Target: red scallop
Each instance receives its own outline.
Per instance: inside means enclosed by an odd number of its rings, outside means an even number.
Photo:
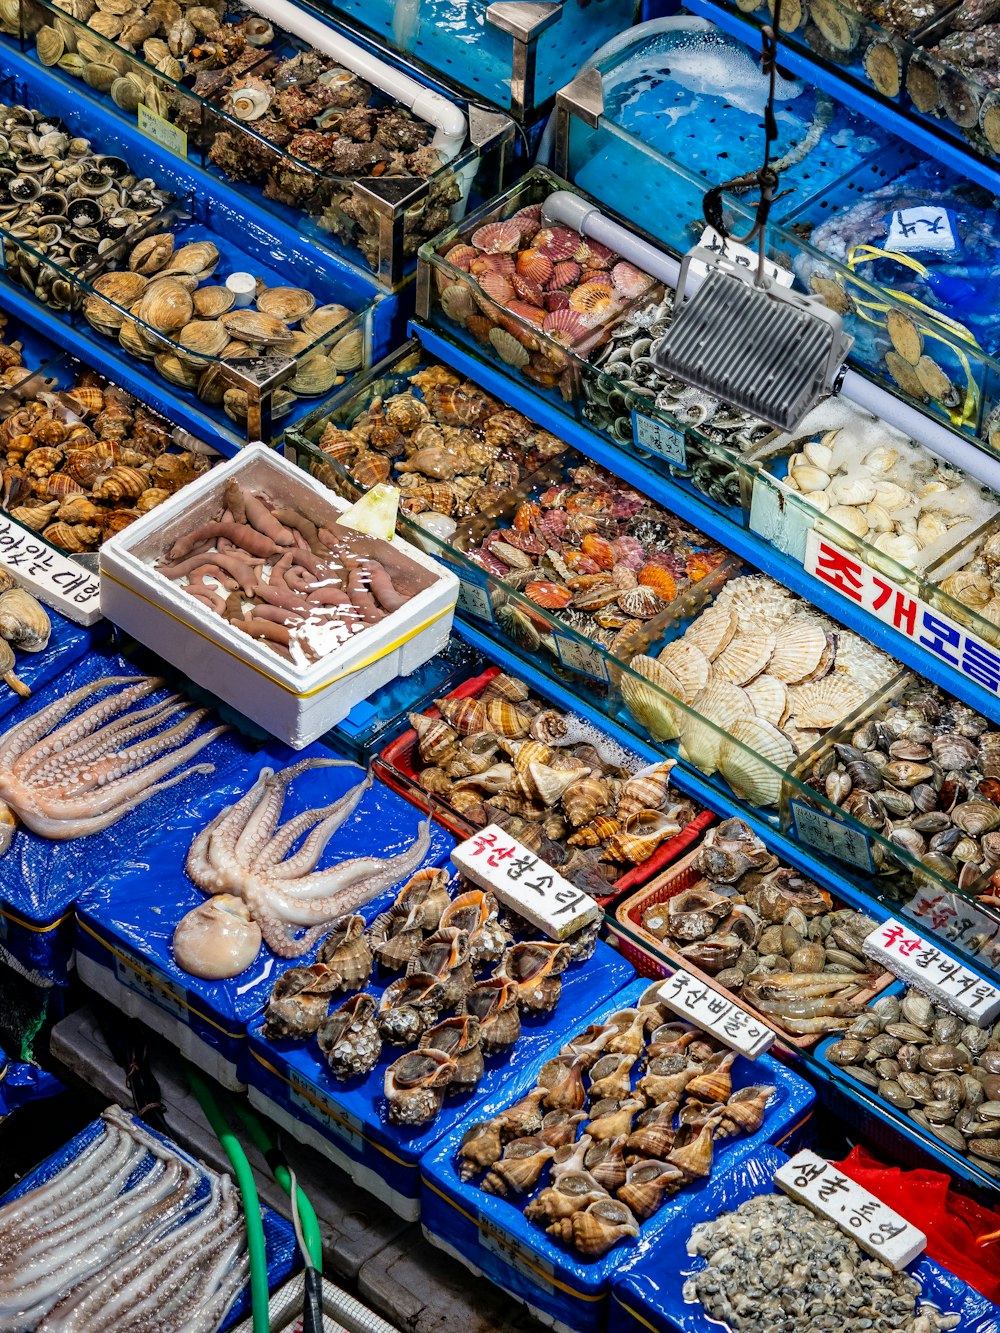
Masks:
[[[548,609],[560,609],[566,607],[572,600],[573,594],[563,585],[548,580],[529,581],[524,590],[526,596],[538,605]]]
[[[546,284],[547,289],[552,290],[566,287],[578,280],[581,273],[580,265],[572,260],[563,260],[554,265],[550,279]]]
[[[568,307],[547,313],[542,324],[543,331],[565,346],[572,346],[589,332],[589,327],[584,318],[576,311]]]
[[[515,297],[514,289],[510,281],[501,274],[489,272],[485,274],[479,279],[482,290],[491,300],[502,306],[507,306]]]
[[[508,311],[536,325],[541,326],[546,313],[538,307],[527,302],[515,299],[508,304]]]
[[[611,276],[614,287],[625,300],[632,300],[642,295],[653,286],[654,281],[651,276],[627,261],[621,261],[615,265],[611,271]]]
[[[526,206],[520,209],[509,220],[516,223],[520,226],[522,236],[526,238],[533,235],[540,225],[542,208],[540,204]]]
[[[544,304],[544,294],[541,287],[515,272],[512,281],[515,291],[524,300],[536,307],[542,308]]]
[[[533,245],[542,250],[554,263],[572,258],[581,241],[579,234],[567,228],[555,226],[541,229],[534,237]]]
[[[488,273],[494,273],[510,279],[515,271],[515,265],[512,256],[508,254],[486,254],[477,252],[477,257],[471,262],[469,271],[475,276],[480,277]]]
[[[566,308],[569,306],[569,294],[563,290],[552,291],[546,292],[544,298],[545,309],[549,312]]]
[[[444,256],[445,260],[454,267],[466,272],[470,271],[471,262],[478,257],[479,252],[475,247],[463,243],[451,247]]]
[[[516,222],[507,220],[484,224],[471,235],[471,244],[480,250],[493,254],[511,252],[518,248],[522,238],[521,228]]]
[[[529,281],[540,287],[546,285],[552,275],[554,266],[551,259],[540,250],[535,248],[529,248],[522,251],[518,256],[516,262],[517,272]]]
[[[612,289],[614,285],[612,277],[610,273],[602,270],[592,269],[585,269],[581,271],[579,279],[579,285],[590,284],[594,284]]]
[[[620,256],[609,248],[593,239],[582,239],[576,250],[574,257],[582,264],[595,269],[610,269],[618,260]]]

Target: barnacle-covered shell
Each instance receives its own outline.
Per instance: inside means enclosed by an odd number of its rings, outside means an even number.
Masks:
[[[382,1043],[375,1020],[376,1002],[372,996],[362,993],[349,999],[325,1019],[318,1029],[317,1038],[319,1047],[326,1058],[332,1074],[340,1080],[366,1074],[373,1069],[381,1053]]]
[[[386,1070],[384,1081],[384,1094],[389,1105],[389,1118],[392,1123],[411,1125],[422,1124],[434,1119],[440,1111],[446,1089],[455,1072],[455,1062],[442,1052],[433,1048],[405,1053]]]

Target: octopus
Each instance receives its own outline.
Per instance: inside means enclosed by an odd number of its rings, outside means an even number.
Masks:
[[[194,775],[214,772],[214,764],[203,763],[181,768],[228,728],[221,724],[192,736],[210,710],[191,707],[176,694],[136,710],[131,707],[165,685],[158,677],[108,676],[78,688],[9,729],[0,741],[0,854],[9,846],[18,818],[36,835],[53,840],[66,840],[100,832],[155,795]],[[110,686],[122,687],[89,703]]]
[[[281,814],[289,787],[298,775],[319,767],[360,767],[348,761],[312,757],[277,772],[265,767],[247,794],[221,811],[193,841],[186,862],[187,874],[204,893],[240,897],[272,953],[284,958],[302,957],[330,928],[332,920],[352,912],[419,867],[430,847],[430,818],[422,822],[414,844],[391,858],[361,857],[345,860],[320,871],[316,868],[332,836],[358,804],[372,783],[371,772],[331,804],[301,813],[281,824]],[[217,975],[212,933],[206,931],[197,956],[186,955],[183,965],[198,975]]]

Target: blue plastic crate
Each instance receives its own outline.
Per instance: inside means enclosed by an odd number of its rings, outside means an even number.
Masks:
[[[248,270],[272,284],[308,286],[320,303],[337,302],[364,315],[370,337],[370,356],[377,361],[390,349],[398,333],[398,298],[384,295],[372,279],[328,254],[318,255],[315,246],[302,238],[294,225],[249,207],[237,191],[197,170],[76,89],[53,79],[37,61],[5,44],[0,79],[0,100],[25,104],[61,118],[72,132],[89,137],[96,151],[122,155],[133,169],[173,193],[178,204],[191,214],[190,222],[172,225],[178,244],[210,238],[220,249],[219,279],[231,272]],[[113,340],[95,332],[79,315],[51,311],[22,289],[1,278],[5,308],[13,310],[63,348],[83,356],[98,369],[180,425],[231,455],[245,440],[245,434],[224,412],[140,365]],[[277,426],[279,430],[314,410],[315,399],[301,398]]]
[[[650,1329],[657,1333],[717,1333],[719,1322],[709,1319],[699,1301],[685,1302],[682,1291],[686,1278],[706,1265],[703,1257],[687,1257],[686,1242],[693,1226],[739,1207],[745,1201],[760,1194],[773,1193],[773,1174],[789,1159],[773,1146],[763,1145],[754,1153],[734,1162],[696,1194],[686,1212],[676,1215],[662,1232],[656,1250],[647,1252],[613,1281],[608,1333],[638,1333]],[[1000,1310],[974,1290],[925,1256],[908,1266],[907,1271],[922,1285],[925,1297],[944,1312],[961,1314],[956,1333],[996,1333]]]
[[[422,1160],[422,1225],[428,1239],[523,1302],[545,1322],[575,1333],[594,1333],[605,1326],[611,1278],[653,1248],[664,1251],[663,1237],[676,1217],[685,1215],[721,1171],[769,1142],[800,1144],[813,1110],[816,1095],[804,1080],[766,1055],[753,1062],[738,1057],[731,1070],[734,1088],[765,1082],[777,1087],[761,1127],[753,1136],[725,1140],[715,1146],[715,1167],[710,1181],[694,1184],[666,1201],[663,1207],[641,1227],[638,1243],[617,1245],[600,1260],[588,1264],[547,1236],[542,1229],[524,1219],[522,1208],[460,1179],[454,1162],[466,1125],[444,1136]],[[559,1051],[557,1042],[531,1067],[511,1074],[500,1093],[477,1108],[474,1120],[485,1120],[499,1113],[530,1090],[542,1062]],[[644,981],[636,983],[589,1015],[588,1021],[597,1022],[619,1008],[633,1005],[649,985]]]
[[[233,980],[208,981],[192,976],[179,967],[173,956],[172,935],[180,918],[205,898],[184,872],[191,839],[227,805],[250,789],[262,768],[280,769],[307,757],[335,757],[319,744],[298,752],[273,742],[267,749],[247,757],[195,805],[160,831],[145,857],[128,859],[93,884],[80,900],[77,911],[77,966],[82,980],[92,988],[111,995],[175,1043],[193,1061],[231,1088],[243,1086],[237,1066],[245,1054],[247,1027],[264,1008],[276,978],[288,968],[311,962],[316,950],[302,958],[278,959],[265,945],[252,966]],[[410,846],[417,834],[421,816],[407,802],[376,780],[332,839],[319,864],[320,869],[357,855],[393,856]],[[335,800],[359,780],[359,769],[349,767],[311,769],[294,780],[286,800],[283,819]],[[432,823],[430,848],[422,864],[429,867],[446,862],[455,839]]]
[[[447,1098],[439,1116],[424,1128],[389,1124],[383,1089],[386,1068],[405,1052],[403,1047],[384,1046],[379,1061],[369,1075],[344,1082],[332,1078],[314,1037],[306,1043],[264,1038],[262,1016],[251,1025],[246,1077],[252,1102],[281,1123],[292,1134],[329,1156],[359,1183],[411,1220],[420,1215],[419,1159],[456,1125],[478,1117],[477,1106],[499,1095],[519,1069],[535,1068],[540,1054],[578,1028],[581,1018],[634,979],[636,970],[607,945],[599,942],[592,959],[572,965],[563,975],[562,995],[556,1009],[549,1015],[522,1015],[522,1034],[512,1050],[486,1059],[486,1073],[473,1093],[458,1099]],[[378,996],[395,977],[386,975],[368,988]],[[364,911],[369,921],[388,903],[384,898]]]
[[[273,1210],[262,1205],[261,1209],[264,1231],[269,1291],[275,1291],[301,1266],[293,1227]],[[80,1155],[102,1132],[104,1122],[100,1118],[87,1126],[59,1150],[22,1177],[0,1200],[2,1206],[19,1198],[45,1183]],[[147,1134],[165,1144],[169,1150],[185,1161],[204,1170],[201,1164],[169,1138],[159,1133],[135,1116],[130,1117]],[[231,1308],[220,1326],[220,1330],[231,1329],[250,1309],[250,1292],[248,1284]],[[209,1179],[206,1174],[198,1196],[203,1197],[209,1190]]]
[[[40,985],[65,984],[72,951],[72,911],[78,898],[108,873],[109,866],[145,869],[167,821],[172,833],[197,827],[192,814],[208,794],[242,789],[238,776],[249,761],[250,749],[232,730],[209,744],[192,762],[215,764],[212,774],[195,773],[178,786],[156,795],[101,832],[64,841],[49,840],[19,825],[6,852],[0,859],[0,941],[29,979]],[[135,665],[109,649],[91,651],[63,669],[60,675],[22,705],[9,722],[18,724],[69,693],[106,676],[142,677]],[[170,691],[164,687],[142,702],[149,703],[165,697]],[[202,732],[215,722],[210,715],[199,727]],[[235,787],[226,785],[231,774],[237,778]]]

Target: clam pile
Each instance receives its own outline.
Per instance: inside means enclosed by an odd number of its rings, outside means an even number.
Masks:
[[[941,591],[971,610],[980,618],[1000,627],[1000,531],[991,534],[979,547],[975,556],[961,568],[951,573],[940,581]]]
[[[763,1194],[745,1201],[737,1209],[694,1227],[687,1243],[688,1254],[702,1256],[706,1262],[683,1283],[684,1301],[700,1302],[711,1321],[736,1333],[769,1333],[780,1328],[786,1333],[861,1333],[882,1328],[899,1333],[943,1333],[961,1323],[959,1314],[946,1314],[920,1298],[922,1287],[915,1277],[867,1254],[835,1223],[782,1194]]]
[[[140,179],[123,158],[94,152],[89,139],[72,135],[59,120],[22,105],[0,105],[0,226],[4,233],[5,264],[9,278],[54,309],[70,309],[74,292],[68,275],[84,269],[111,245],[163,210],[171,197],[150,179]]]
[[[730,818],[708,831],[691,864],[698,880],[665,901],[651,903],[641,914],[642,927],[688,964],[713,976],[718,984],[737,994],[775,1025],[799,1037],[845,1029],[860,1010],[878,979],[863,951],[863,940],[877,922],[852,909],[835,909],[829,893],[793,869],[783,866],[743,820]]]
[[[30,697],[31,690],[15,674],[15,651],[33,653],[42,651],[47,647],[51,632],[51,623],[45,609],[37,599],[20,586],[6,568],[0,567],[0,679],[21,698]]]
[[[523,937],[526,922],[502,912],[493,895],[464,887],[452,898],[446,870],[424,869],[403,887],[390,909],[366,925],[360,914],[342,919],[322,944],[312,967],[293,967],[276,981],[265,1015],[265,1036],[272,1039],[315,1037],[332,1075],[343,1081],[370,1075],[386,1048],[409,1048],[386,1068],[384,1078],[385,1108],[390,1122],[411,1125],[427,1124],[438,1115],[446,1097],[471,1093],[484,1075],[486,1058],[507,1057],[521,1035],[521,1014],[541,1016],[554,1010],[562,994],[562,975],[573,961],[588,958],[596,945],[597,925],[585,928],[565,944]],[[374,973],[401,974],[378,993],[367,989]],[[332,997],[350,991],[358,992],[328,1014]]]
[[[579,1032],[539,1069],[537,1084],[527,1095],[491,1120],[470,1126],[456,1157],[462,1179],[480,1178],[480,1188],[523,1207],[525,1218],[588,1261],[597,1260],[621,1242],[639,1237],[641,1224],[653,1216],[671,1195],[711,1174],[714,1141],[758,1131],[775,1088],[761,1084],[733,1089],[732,1067],[737,1056],[686,1023],[675,1020],[656,999],[654,986],[636,1003]]]
[[[297,358],[296,374],[272,396],[275,416],[288,411],[299,396],[318,396],[331,390],[361,365],[364,352],[363,332],[355,329],[337,336],[335,332],[352,314],[340,304],[319,305],[310,291],[294,286],[269,286],[260,278],[252,304],[238,307],[234,293],[222,282],[210,282],[220,262],[219,249],[211,239],[197,239],[177,246],[173,233],[163,231],[143,237],[131,248],[125,268],[106,271],[92,281],[83,305],[83,315],[94,330],[116,340],[129,355],[150,363],[168,382],[197,393],[206,403],[222,406],[229,417],[242,425],[247,415],[246,391],[226,384],[218,362],[276,354]]]
[[[909,569],[923,568],[997,510],[996,497],[984,498],[983,489],[969,482],[962,473],[875,418],[870,418],[836,399],[810,412],[791,446],[786,483],[828,518]],[[841,422],[828,429],[821,424],[833,419]]]
[[[572,715],[553,709],[532,695],[526,685],[506,674],[495,675],[478,695],[436,700],[439,717],[410,714],[421,767],[415,777],[420,786],[457,812],[474,829],[495,822],[584,891],[603,896],[628,869],[647,860],[667,840],[677,835],[698,813],[694,804],[670,788],[671,760],[636,773],[638,761],[620,751],[605,736]]]
[[[203,454],[176,450],[169,423],[93,372],[83,372],[70,390],[42,392],[0,419],[0,471],[3,506],[13,519],[71,555],[94,549],[209,468],[212,460]]]
[[[825,750],[801,776],[859,823],[870,828],[936,876],[988,901],[1000,902],[1000,734],[970,708],[922,680],[912,678],[899,693],[848,735]],[[882,845],[874,844],[872,850],[877,871],[899,871]]]
[[[485,223],[441,252],[452,273],[441,267],[435,269],[438,298],[445,314],[494,351],[502,361],[546,389],[559,385],[568,399],[576,377],[562,348],[572,348],[579,355],[586,355],[606,336],[606,332],[638,298],[654,289],[654,279],[598,242],[564,226],[544,224],[540,205],[527,205],[508,218]],[[546,335],[539,339],[532,330]]]
[[[622,676],[620,690],[631,715],[658,741],[680,739],[680,755],[708,775],[718,770],[739,796],[754,805],[775,805],[781,793],[782,771],[894,676],[898,668],[887,655],[813,610],[804,601],[763,575],[751,575],[729,580],[706,610],[699,614],[681,636],[670,641],[657,656],[639,655],[630,660],[631,674]],[[671,704],[671,698],[689,706],[690,712]]]
[[[523,479],[566,448],[563,442],[440,364],[433,364],[400,380],[399,392],[377,396],[344,430],[334,421],[328,422],[316,444],[346,469],[364,489],[389,480],[401,490],[400,508],[440,540],[451,539],[461,519],[489,512]],[[327,476],[323,464],[315,464],[312,472],[335,488],[340,484],[335,474]]]
[[[580,634],[620,657],[655,635],[655,627],[674,614],[673,603],[693,585],[720,568],[728,555],[720,545],[601,468],[589,463],[573,464],[557,484],[537,489],[518,506],[508,527],[495,527],[469,555],[476,563]],[[547,633],[546,620],[535,621],[519,606],[508,605],[497,608],[497,621],[523,648],[536,649]]]
[[[669,326],[674,295],[668,289],[661,298],[629,313],[592,359],[601,376],[583,376],[584,417],[621,444],[633,445],[632,410],[647,411],[652,407],[697,430],[700,436],[734,454],[744,454],[774,433],[770,426],[674,377],[664,375],[653,359],[655,346]],[[739,472],[722,452],[706,450],[698,438],[687,436],[685,466],[671,465],[671,474],[689,479],[694,487],[723,505],[741,504]],[[620,383],[620,388],[608,386],[608,376]]]
[[[1000,1179],[1000,1022],[984,1028],[969,1024],[911,988],[902,996],[882,996],[854,1020],[841,1039],[826,1048],[825,1058],[957,1153],[969,1156],[977,1168]]]

